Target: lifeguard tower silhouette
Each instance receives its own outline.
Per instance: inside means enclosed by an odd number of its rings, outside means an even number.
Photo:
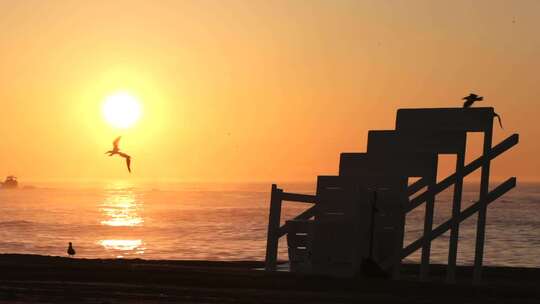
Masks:
[[[345,276],[352,276],[362,272],[363,261],[370,258],[380,269],[398,279],[402,260],[417,250],[421,248],[420,279],[428,279],[429,273],[431,242],[449,230],[450,234],[447,273],[447,282],[455,282],[456,262],[460,222],[478,213],[473,281],[479,282],[481,278],[487,209],[488,205],[516,186],[516,178],[512,177],[489,191],[490,161],[518,144],[518,134],[513,134],[492,148],[494,108],[481,108],[457,108],[401,109],[397,111],[396,130],[368,132],[367,153],[341,153],[339,169],[339,176],[318,176],[316,195],[288,193],[272,184],[265,263],[267,272],[276,270],[279,237],[286,236],[287,240],[290,270],[296,272]],[[425,203],[423,236],[404,247],[405,214]],[[434,203],[436,195],[453,185],[452,218],[433,228]],[[481,173],[479,200],[465,209],[461,209],[463,178],[480,167]],[[468,132],[483,132],[483,154],[465,166],[466,137]],[[453,154],[457,155],[455,173],[437,183],[438,154]],[[280,226],[282,201],[287,201],[314,204],[310,208]],[[410,185],[409,178],[419,178]]]

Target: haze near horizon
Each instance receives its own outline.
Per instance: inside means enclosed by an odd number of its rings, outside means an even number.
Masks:
[[[513,133],[520,133],[520,143],[513,152],[494,163],[492,169],[493,178],[515,175],[522,181],[540,181],[540,128],[535,119],[540,116],[538,76],[540,70],[539,1],[226,1],[160,1],[160,5],[145,1],[103,1],[81,2],[59,1],[0,1],[0,101],[2,108],[0,123],[3,148],[0,152],[0,175],[14,174],[25,180],[89,180],[120,179],[166,181],[314,181],[317,175],[337,174],[340,152],[365,152],[368,130],[393,129],[397,108],[430,107],[462,107],[462,97],[472,92],[486,97],[474,106],[493,106],[503,119],[505,130],[495,126],[494,144]],[[127,126],[124,120],[109,120],[103,111],[104,102],[119,92],[132,96],[139,108],[139,116]],[[133,156],[133,174],[128,173],[122,160],[103,156],[118,135],[122,135],[121,147]],[[469,151],[469,158],[479,154],[479,149]],[[478,141],[481,136],[472,133],[471,140]],[[442,162],[451,169],[451,158]]]

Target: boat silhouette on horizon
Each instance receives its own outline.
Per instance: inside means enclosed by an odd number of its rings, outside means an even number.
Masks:
[[[8,175],[3,183],[1,183],[1,188],[8,189],[13,189],[18,187],[18,182],[16,177],[12,175],[9,176]]]

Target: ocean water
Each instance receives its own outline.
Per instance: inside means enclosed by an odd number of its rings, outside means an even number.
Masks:
[[[72,241],[79,258],[201,259],[210,260],[264,260],[270,192],[270,184],[133,184],[126,182],[114,182],[106,184],[89,185],[61,184],[38,185],[29,189],[0,190],[0,253],[25,253],[62,256],[66,255],[67,243]],[[488,208],[484,264],[495,265],[540,267],[540,184],[520,184]],[[476,225],[476,215],[461,224],[458,260],[458,264],[471,264],[473,260]],[[406,243],[411,242],[421,235],[423,224],[423,208],[418,208],[407,215],[406,234]],[[451,189],[437,197],[435,225],[450,218]],[[449,233],[434,241],[432,248],[432,263],[447,263]],[[284,203],[283,220],[292,218],[306,208],[306,204]],[[306,183],[281,185],[287,192],[314,193],[315,185]],[[463,197],[464,208],[477,198],[478,185],[467,184]],[[286,259],[286,243],[284,237],[280,242],[280,258]],[[417,252],[406,259],[413,262],[420,260]]]

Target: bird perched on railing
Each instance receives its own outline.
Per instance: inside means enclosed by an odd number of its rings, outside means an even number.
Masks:
[[[72,245],[72,241],[71,243],[70,241],[68,247],[67,252],[70,257],[74,256],[76,253]]]
[[[131,156],[125,153],[121,152],[120,151],[118,145],[121,138],[121,136],[118,136],[113,142],[113,149],[106,152],[104,153],[107,154],[110,156],[115,155],[115,154],[126,159],[126,163],[128,171],[131,173],[131,166],[130,168],[131,162]]]
[[[476,101],[482,101],[483,99],[483,97],[473,93],[470,93],[469,95],[462,98],[465,101],[463,105],[463,108],[468,108],[472,106]]]
[[[469,95],[462,98],[465,101],[463,105],[463,108],[468,108],[472,106],[476,101],[481,101],[483,100],[483,96],[478,96],[477,94],[471,93]],[[499,124],[502,130],[503,128],[502,121],[500,115],[494,112],[493,116],[498,119]]]

